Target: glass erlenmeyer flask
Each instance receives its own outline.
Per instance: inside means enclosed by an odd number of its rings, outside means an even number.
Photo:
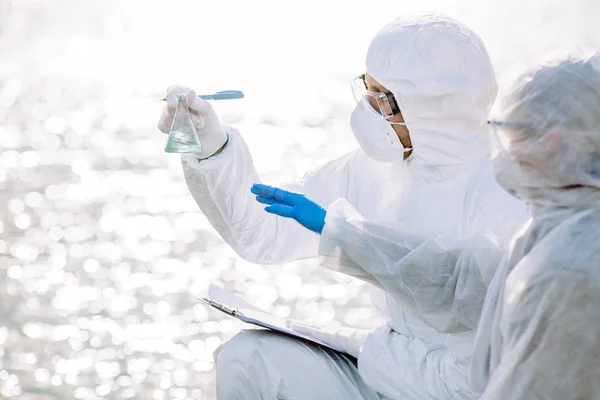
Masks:
[[[190,112],[185,101],[185,95],[180,95],[178,98],[178,103],[166,146],[164,151],[171,153],[192,153],[201,152],[202,148],[202,144],[200,142],[194,125],[190,115]]]

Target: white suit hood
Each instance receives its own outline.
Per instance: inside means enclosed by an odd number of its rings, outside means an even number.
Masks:
[[[490,58],[481,39],[465,25],[447,16],[436,14],[417,14],[396,19],[381,29],[372,41],[367,53],[366,62],[367,73],[394,94],[410,133],[414,150],[407,163],[413,175],[430,182],[442,181],[464,173],[484,157],[489,157],[490,149],[488,130],[486,126],[487,117],[497,95],[497,86]]]

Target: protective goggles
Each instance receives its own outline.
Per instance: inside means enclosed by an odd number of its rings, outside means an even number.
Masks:
[[[507,150],[512,146],[521,144],[526,140],[534,139],[538,131],[533,127],[526,123],[514,122],[508,122],[493,120],[489,120],[487,123],[491,128],[493,135],[497,142],[496,144],[500,146],[503,150]]]
[[[363,74],[353,79],[351,83],[351,86],[354,98],[358,104],[363,104],[362,100],[367,100],[372,107],[372,109],[385,119],[392,117],[400,113],[400,110],[395,99],[393,94],[388,92],[389,93],[374,92],[367,90],[367,86],[365,80],[365,75]]]

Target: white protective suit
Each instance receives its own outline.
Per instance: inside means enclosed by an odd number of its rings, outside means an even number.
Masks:
[[[285,188],[305,194],[316,202],[329,208],[323,235],[319,237],[292,220],[266,214],[249,190],[252,184],[260,181],[243,137],[232,128],[226,128],[231,138],[223,152],[210,160],[198,162],[192,153],[181,157],[186,180],[195,201],[219,233],[241,257],[254,263],[273,264],[319,255],[324,266],[359,277],[379,287],[372,300],[389,318],[389,324],[367,337],[356,366],[348,359],[315,346],[267,332],[245,330],[216,352],[218,397],[224,398],[347,399],[375,398],[428,399],[471,398],[468,370],[473,335],[488,283],[495,271],[480,268],[501,253],[500,248],[527,216],[525,206],[505,193],[493,180],[488,132],[485,122],[497,91],[493,70],[486,49],[478,36],[458,22],[441,15],[420,15],[394,20],[376,35],[367,53],[367,72],[393,92],[409,129],[414,150],[408,161],[386,164],[373,161],[358,150],[306,174],[302,181]],[[354,234],[365,234],[361,248],[367,247],[381,264],[365,263],[376,269],[369,270],[339,257],[340,241],[350,243]],[[357,211],[368,223],[363,223],[354,218]],[[395,228],[387,236],[382,225]],[[471,255],[460,260],[461,248]],[[345,248],[352,255],[352,246]]]
[[[495,399],[560,400],[600,399],[600,228],[600,52],[593,56],[574,55],[549,62],[523,75],[516,83],[505,100],[498,128],[494,165],[498,181],[509,191],[531,204],[533,217],[522,229],[510,246],[509,255],[498,271],[490,287],[478,330],[472,365],[473,385],[485,400]]]

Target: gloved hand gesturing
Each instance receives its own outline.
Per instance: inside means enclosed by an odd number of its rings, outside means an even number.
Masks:
[[[358,358],[362,345],[370,331],[361,329],[346,327],[336,327],[332,326],[320,327],[313,326],[293,320],[286,321],[289,329],[302,334],[319,340],[342,351],[343,352],[352,356]]]
[[[221,126],[217,115],[211,105],[206,101],[198,97],[195,91],[185,86],[170,86],[167,91],[166,96],[166,103],[157,125],[159,130],[169,135],[178,104],[178,96],[185,95],[185,102],[189,109],[191,119],[194,125],[199,139],[202,146],[202,152],[196,153],[197,159],[202,159],[210,157],[220,150],[228,140],[228,136]]]
[[[261,184],[254,184],[250,191],[257,196],[256,200],[261,203],[269,205],[264,209],[269,213],[294,219],[309,230],[320,234],[325,223],[326,211],[324,208],[305,197],[304,195]]]

